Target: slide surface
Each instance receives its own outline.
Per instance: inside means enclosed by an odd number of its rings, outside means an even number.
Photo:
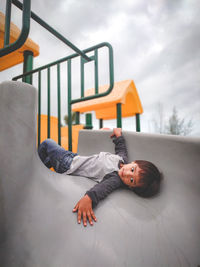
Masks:
[[[36,144],[36,137],[37,91],[32,86],[18,82],[5,82],[0,85],[0,245],[0,266],[11,267],[91,267],[154,266],[200,266],[200,248],[199,244],[200,236],[200,138],[192,138],[125,132],[124,134],[128,148],[130,161],[137,159],[145,159],[154,162],[164,174],[164,178],[160,194],[150,199],[142,199],[129,190],[118,190],[109,195],[94,211],[98,221],[94,226],[77,225],[76,215],[71,212],[76,203],[95,182],[87,178],[68,176],[50,171],[42,163],[37,155]],[[88,131],[80,131],[80,141],[78,150],[81,155],[88,155],[102,151],[114,152],[114,146],[109,137],[110,131]]]

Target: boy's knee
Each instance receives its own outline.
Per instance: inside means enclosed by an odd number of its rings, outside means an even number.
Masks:
[[[48,146],[51,146],[49,145],[53,144],[54,141],[51,139],[47,139],[43,141],[38,147],[38,151],[39,155],[41,153],[43,153],[43,151],[46,151]]]
[[[45,139],[40,145],[41,146],[46,146],[50,144],[57,144],[55,141],[49,138]]]

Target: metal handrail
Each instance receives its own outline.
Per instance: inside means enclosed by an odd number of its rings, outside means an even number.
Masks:
[[[114,78],[113,55],[113,50],[110,44],[105,42],[89,48],[82,51],[75,46],[68,40],[49,25],[34,13],[31,10],[31,0],[23,0],[23,4],[17,0],[7,0],[6,9],[5,33],[4,44],[4,48],[0,50],[0,57],[10,53],[19,48],[23,45],[28,37],[30,26],[30,17],[33,19],[52,34],[67,45],[73,49],[76,53],[31,71],[25,72],[24,74],[14,77],[13,80],[17,80],[28,76],[32,77],[32,74],[38,73],[38,103],[39,101],[38,110],[38,129],[40,129],[40,117],[41,109],[40,105],[41,97],[41,71],[47,68],[47,77],[48,85],[47,83],[48,95],[48,138],[50,138],[50,71],[50,67],[57,65],[57,74],[58,102],[58,143],[61,144],[61,134],[60,101],[60,63],[67,61],[68,69],[68,116],[69,120],[68,125],[68,130],[69,150],[72,150],[72,127],[71,118],[72,104],[96,98],[102,97],[108,95],[112,91],[114,84]],[[98,49],[103,47],[107,46],[109,50],[109,61],[110,83],[109,87],[107,91],[103,93],[98,93]],[[71,99],[71,60],[81,55],[81,98],[75,99]],[[23,11],[22,30],[20,36],[16,42],[12,44],[9,44],[10,34],[10,28],[11,6],[13,4],[17,7]],[[95,95],[84,97],[84,64],[91,61],[95,61]],[[94,51],[94,56],[88,56],[85,54],[92,51]],[[38,145],[40,142],[40,135],[38,138]]]
[[[109,63],[110,81],[110,85],[107,91],[97,95],[100,97],[102,97],[108,95],[111,91],[113,87],[114,83],[114,78],[113,78],[110,76],[113,75],[113,77],[114,77],[113,58],[113,51],[112,47],[109,43],[105,42],[99,44],[83,50],[85,54],[86,53],[87,53],[103,47],[106,46],[109,48]],[[12,80],[15,81],[19,79],[23,78],[27,76],[43,70],[51,67],[69,60],[75,58],[79,56],[80,55],[76,53],[66,57],[60,59],[50,63],[43,66],[30,71],[14,77],[13,78]],[[72,100],[72,104],[79,102],[80,102],[93,99],[96,97],[92,96],[86,96],[88,97],[83,97],[79,99],[74,99]],[[93,60],[93,58],[90,58],[90,60]]]
[[[22,29],[19,38],[13,43],[9,45],[9,39],[8,37],[10,33],[10,21],[11,5],[11,1],[8,1],[7,4],[6,11],[7,15],[6,17],[10,19],[6,21],[5,26],[5,43],[4,41],[5,47],[1,49],[0,50],[0,57],[4,56],[20,48],[25,42],[28,37],[29,32],[30,28],[30,11],[31,7],[30,4],[30,0],[23,0],[23,6],[22,25]]]
[[[8,39],[9,26],[10,22],[11,2],[17,7],[23,11],[22,30],[20,36],[16,42],[12,44],[8,45],[2,49],[0,49],[0,57],[1,57],[10,53],[16,50],[22,46],[25,42],[28,37],[30,26],[30,17],[47,30],[52,34],[71,48],[80,55],[87,61],[91,61],[91,59],[87,56],[78,48],[74,45],[68,40],[54,29],[38,16],[33,12],[31,10],[31,6],[30,1],[32,0],[23,0],[23,5],[20,1],[16,0],[7,0],[7,8],[9,5],[9,17],[9,21],[6,21],[5,25],[6,31],[6,38],[4,39]]]
[[[38,145],[40,142],[40,116],[41,86],[41,71],[47,69],[48,85],[48,124],[47,135],[50,139],[50,68],[57,65],[58,89],[58,143],[61,144],[60,131],[61,124],[60,111],[60,64],[67,61],[68,67],[68,120],[69,118],[68,125],[68,130],[69,150],[72,150],[72,126],[71,120],[72,104],[92,99],[102,97],[108,95],[112,91],[114,84],[114,77],[113,50],[111,44],[104,42],[99,44],[83,50],[84,54],[94,51],[94,56],[90,56],[90,60],[94,60],[95,64],[95,94],[93,95],[84,97],[84,94],[81,94],[81,98],[75,99],[71,99],[71,60],[81,55],[76,53],[45,65],[15,77],[11,80],[17,81],[15,80],[21,79],[27,76],[32,75],[35,73],[39,73],[38,88],[38,104],[39,102],[38,109]],[[103,93],[98,93],[98,58],[97,53],[98,49],[103,47],[107,47],[109,51],[109,82],[110,84],[107,91]],[[81,80],[81,91],[84,87],[84,80]],[[81,56],[81,64],[83,60]]]

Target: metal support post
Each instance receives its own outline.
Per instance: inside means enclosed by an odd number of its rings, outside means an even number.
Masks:
[[[136,132],[140,132],[140,114],[136,114]]]
[[[32,70],[33,68],[33,52],[28,50],[26,50],[23,55],[24,55],[23,73],[25,73]],[[28,75],[23,78],[23,82],[30,84],[32,84],[32,75]]]
[[[103,128],[103,119],[99,119],[99,129]]]
[[[86,124],[84,128],[85,129],[92,129],[93,128],[92,123],[92,114],[91,113],[87,113],[86,116]]]
[[[121,103],[118,103],[117,106],[117,128],[122,128],[122,120],[121,115],[122,117],[121,107]]]
[[[76,115],[75,118],[75,124],[78,125],[80,124],[80,112],[76,112],[75,115]]]

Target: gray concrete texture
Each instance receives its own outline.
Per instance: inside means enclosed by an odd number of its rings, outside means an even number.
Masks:
[[[86,178],[69,176],[52,172],[44,166],[37,155],[36,140],[36,114],[37,90],[31,86],[20,82],[5,82],[0,85],[0,266],[7,267],[92,267],[153,266],[200,266],[200,163],[200,139],[129,132],[124,132],[130,160],[145,159],[154,162],[164,174],[161,191],[157,196],[149,199],[140,198],[131,191],[121,189],[114,192],[98,205],[94,211],[98,221],[94,225],[85,227],[77,224],[76,217],[72,210],[76,203],[95,182]],[[109,137],[110,131],[87,131],[80,132],[79,143],[79,154],[88,155],[102,151],[114,152],[114,147]]]

